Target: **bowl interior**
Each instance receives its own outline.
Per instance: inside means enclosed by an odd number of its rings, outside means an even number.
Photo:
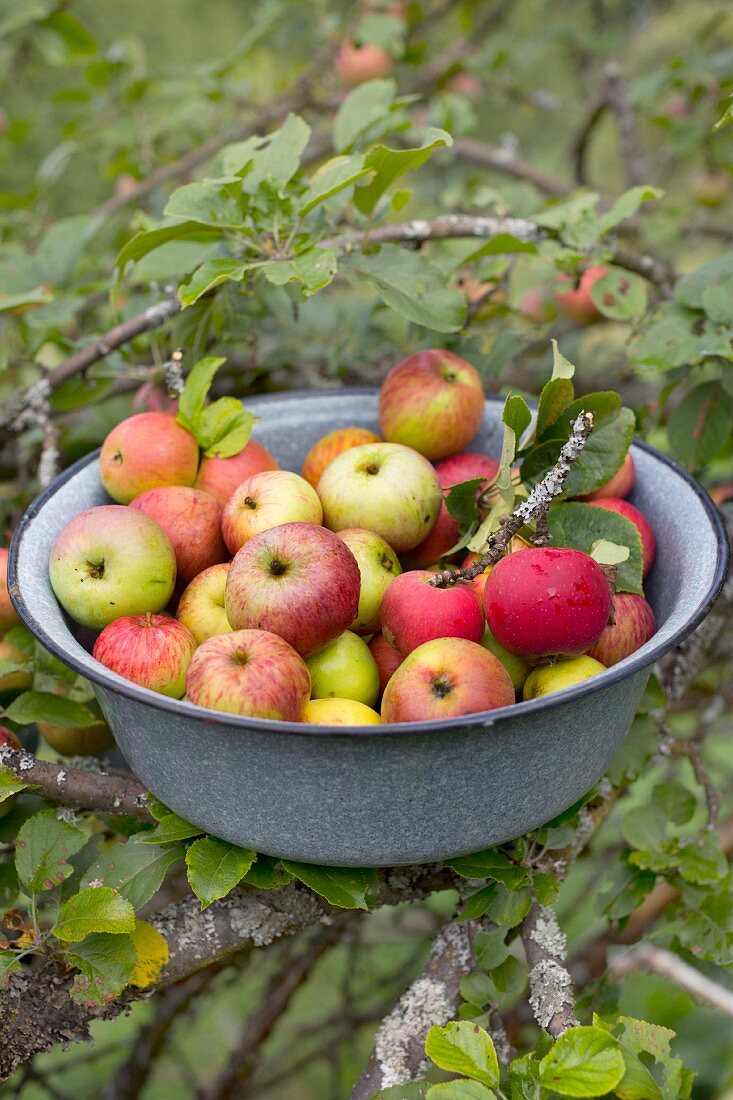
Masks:
[[[646,594],[656,614],[658,630],[653,639],[629,658],[593,679],[557,695],[519,704],[491,714],[492,722],[514,715],[518,708],[542,709],[559,696],[582,695],[649,665],[686,635],[705,615],[720,588],[727,568],[728,545],[719,514],[701,488],[671,461],[641,443],[633,447],[638,479],[629,499],[646,514],[657,534],[657,560],[646,584]],[[96,459],[91,455],[66,472],[33,503],[19,525],[11,552],[9,575],[11,593],[24,620],[42,643],[93,681],[135,696],[165,709],[213,715],[187,703],[166,699],[131,684],[98,664],[72,630],[53,593],[48,577],[48,560],[54,541],[71,516],[86,508],[109,502],[99,479]],[[300,471],[303,459],[314,442],[337,426],[355,425],[378,429],[376,389],[348,389],[284,394],[248,399],[247,405],[260,417],[253,436],[269,448],[283,468]],[[502,433],[501,418],[502,401],[488,399],[484,425],[469,447],[499,457]],[[317,732],[320,727],[268,722],[218,715],[229,724],[262,724],[299,732]],[[361,736],[373,731],[406,731],[406,726],[354,727]],[[445,721],[422,724],[423,728],[446,726]]]

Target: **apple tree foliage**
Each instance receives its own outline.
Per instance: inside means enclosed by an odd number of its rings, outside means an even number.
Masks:
[[[566,485],[565,498],[591,492],[618,469],[633,433],[642,434],[710,484],[733,473],[733,252],[731,246],[733,27],[724,5],[572,4],[563,0],[345,5],[267,0],[254,8],[237,42],[193,66],[159,65],[139,31],[112,39],[77,6],[50,0],[19,0],[0,8],[0,48],[7,94],[0,118],[0,161],[9,184],[0,193],[0,515],[7,534],[38,488],[40,452],[70,461],[91,449],[153,387],[171,381],[174,348],[187,377],[178,412],[208,453],[234,454],[252,426],[238,399],[263,389],[378,381],[398,358],[420,348],[442,345],[476,363],[490,391],[507,396],[498,502],[487,517],[478,514],[472,485],[452,490],[447,504],[462,527],[462,545],[477,550],[515,502],[514,461],[530,485],[553,465],[573,415],[591,408],[597,426]],[[529,984],[520,931],[534,901],[568,919],[576,953],[585,940],[574,906],[595,937],[624,929],[660,883],[670,889],[653,922],[654,941],[729,986],[733,953],[733,884],[719,827],[731,765],[719,738],[717,700],[725,700],[726,668],[718,661],[699,676],[689,705],[671,704],[656,678],[604,785],[540,830],[497,848],[447,863],[462,882],[457,920],[472,923],[475,966],[463,980],[454,1021],[431,1028],[424,1047],[433,1067],[424,1080],[383,1089],[378,1096],[435,1100],[614,1096],[665,1100],[691,1095],[693,1073],[683,1062],[661,1003],[636,984],[628,994],[605,973],[581,978],[575,1025],[554,1040],[522,1015]],[[378,872],[274,860],[209,837],[150,797],[153,826],[116,815],[58,810],[8,766],[0,766],[0,842],[0,971],[6,979],[40,958],[75,973],[71,997],[96,1006],[156,984],[169,956],[166,940],[146,917],[164,885],[185,880],[204,910],[237,889],[277,890],[296,879],[338,909],[370,910],[377,902]],[[101,717],[90,688],[16,626],[6,634],[21,656],[0,662],[0,675],[27,672],[32,686],[0,695],[0,721],[28,738],[39,721],[83,729]],[[625,518],[564,499],[551,510],[550,529],[557,544],[616,547],[620,589],[641,591],[639,534]],[[334,76],[331,59],[344,36],[386,49],[392,71],[349,90]],[[601,264],[606,271],[589,292],[596,317],[587,325],[563,312],[560,295]],[[491,1035],[495,1013],[514,1019],[514,1055],[501,1067]],[[710,1088],[732,1083],[733,1066],[705,1067],[691,1060]],[[609,820],[576,865],[570,855],[591,837],[599,804]],[[719,1021],[709,1027],[715,1053],[731,1038]],[[685,1027],[692,1003],[674,1017],[686,1055]],[[45,379],[35,406],[16,399]],[[68,364],[99,341],[82,370]],[[625,62],[620,85],[607,63]],[[539,314],[525,305],[528,291],[541,303]]]

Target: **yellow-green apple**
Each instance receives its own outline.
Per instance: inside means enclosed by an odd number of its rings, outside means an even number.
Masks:
[[[301,721],[307,724],[330,726],[352,726],[381,724],[381,719],[379,714],[369,706],[352,699],[325,698],[323,699],[312,699],[307,702],[302,712]]]
[[[147,613],[143,615],[124,616],[107,625],[98,636],[93,648],[93,657],[113,672],[145,688],[173,698],[182,698],[186,687],[186,671],[197,645],[194,636],[181,622],[169,615]]]
[[[493,567],[485,584],[484,597],[487,624],[499,643],[512,653],[531,661],[547,656],[576,656],[584,652],[598,640],[608,621],[611,608],[611,589],[601,566],[589,555],[574,549],[559,547],[533,547],[509,554]]]
[[[358,634],[371,634],[380,629],[380,609],[384,594],[392,581],[402,570],[396,554],[389,544],[379,535],[372,531],[356,528],[335,532],[351,551],[357,562],[360,574],[360,591],[357,615],[348,628]]]
[[[0,693],[25,690],[31,687],[32,682],[31,673],[22,669],[0,673]],[[7,661],[17,665],[25,665],[28,661],[27,655],[18,647],[0,635],[0,664]]]
[[[148,516],[159,524],[169,538],[176,556],[177,582],[179,589],[187,584],[204,569],[226,561],[229,556],[221,532],[222,506],[216,498],[204,490],[183,486],[168,486],[146,491],[132,501],[130,507]]]
[[[481,645],[492,653],[498,658],[508,673],[516,690],[520,692],[531,668],[530,664],[521,657],[511,653],[502,646],[487,626],[481,641]]]
[[[484,410],[484,391],[480,376],[471,364],[450,352],[438,348],[415,353],[398,363],[387,375],[380,389],[379,400],[380,429],[386,441],[411,447],[431,460],[441,459],[462,450],[477,432],[482,422]]]
[[[691,184],[691,194],[696,203],[710,207],[715,207],[724,202],[731,192],[732,180],[727,171],[721,169],[713,171],[698,170],[693,173]]]
[[[194,485],[199,463],[199,449],[195,438],[178,423],[172,414],[161,412],[143,412],[125,419],[108,434],[103,443],[99,460],[100,477],[107,492],[117,503],[127,504],[146,490],[168,485]]]
[[[484,615],[479,599],[471,585],[460,582],[451,588],[437,588],[428,583],[435,575],[427,570],[414,570],[402,574],[393,581],[383,598],[381,612],[382,633],[386,639],[405,656],[427,641],[438,638],[462,638],[479,643],[484,633]]]
[[[232,628],[227,618],[225,608],[225,589],[230,563],[226,562],[208,567],[192,579],[182,594],[177,607],[176,616],[192,633],[197,643],[201,644],[209,638],[221,634],[231,632]]]
[[[613,613],[614,623],[607,625],[597,642],[588,651],[588,656],[594,658],[606,667],[617,663],[634,652],[651,639],[656,630],[656,625],[654,613],[650,605],[642,596],[631,593],[616,593],[613,598]]]
[[[381,715],[384,722],[417,722],[456,717],[495,709],[515,703],[515,693],[510,676],[496,657],[477,643],[463,638],[438,638],[424,643],[410,653],[395,672],[386,687],[381,704]]]
[[[318,440],[306,455],[300,474],[316,489],[321,476],[326,467],[339,455],[353,447],[381,441],[380,436],[368,429],[354,426],[336,429]]]
[[[394,646],[379,632],[373,636],[369,643],[369,648],[377,665],[379,676],[379,695],[381,696],[392,675],[405,659],[398,649]]]
[[[343,84],[349,87],[354,87],[367,81],[387,76],[392,71],[393,61],[389,54],[378,45],[371,43],[359,45],[347,39],[342,41],[334,60],[334,69]]]
[[[583,501],[593,501],[608,498],[626,498],[633,487],[635,479],[635,463],[629,451],[627,453],[621,466],[606,483],[592,493],[578,498]]]
[[[250,717],[299,722],[310,693],[310,679],[304,660],[283,638],[266,630],[246,629],[210,638],[198,648],[189,665],[186,684],[186,697],[192,703],[211,709]]]
[[[22,750],[22,746],[15,734],[11,730],[4,726],[0,726],[0,750],[4,746],[8,746],[13,749],[20,751]],[[15,801],[15,797],[11,795],[0,802],[0,818],[5,816],[13,807]]]
[[[576,285],[567,274],[560,277],[559,284],[561,290],[557,295],[557,303],[559,310],[567,316],[582,324],[589,324],[599,320],[602,316],[591,296],[591,290],[594,284],[607,273],[608,269],[604,264],[586,269]]]
[[[82,512],[73,517],[58,536],[50,555],[49,571],[52,588],[62,607],[80,625],[99,630],[121,616],[160,611],[166,606],[174,590],[176,575],[175,552],[166,534],[156,522],[140,512],[120,505],[102,505]]]
[[[326,527],[336,531],[355,527],[376,531],[398,554],[414,548],[427,536],[437,520],[442,500],[440,485],[434,469],[428,461],[411,448],[391,443],[374,443],[351,448],[332,461],[321,476],[318,487]]]
[[[279,469],[279,464],[266,448],[255,440],[250,439],[242,451],[230,457],[204,456],[201,461],[195,483],[195,487],[203,489],[215,497],[223,507],[236,488],[244,481],[255,474],[263,471]]]
[[[233,630],[260,629],[278,634],[304,656],[314,653],[347,629],[357,614],[361,574],[355,557],[342,540],[333,533],[314,524],[293,522],[268,529],[251,538],[235,556],[228,574],[225,597],[226,614]]]
[[[20,623],[20,619],[11,602],[7,585],[7,565],[9,550],[0,547],[0,632],[5,631]]]
[[[259,472],[241,483],[224,506],[222,518],[222,533],[227,547],[233,555],[250,539],[261,532],[280,525],[297,522],[319,525],[323,518],[321,503],[317,493],[306,480],[293,472],[285,470],[273,470]]]
[[[37,722],[38,730],[48,745],[58,754],[69,757],[95,755],[115,747],[115,740],[111,731],[106,722],[101,721],[87,727],[66,727],[43,722]]]
[[[311,679],[311,696],[315,699],[330,697],[352,699],[370,706],[376,703],[379,691],[379,670],[365,640],[351,631],[345,631],[318,651],[305,659]]]
[[[612,497],[605,497],[598,499],[594,499],[587,502],[592,505],[621,515],[632,522],[636,527],[639,533],[642,545],[643,574],[645,578],[652,566],[655,555],[655,537],[653,529],[649,521],[643,513],[627,501],[623,499]]]
[[[593,677],[604,671],[606,667],[598,661],[585,654],[573,658],[557,661],[556,663],[538,666],[529,673],[523,688],[523,699],[528,700],[563,690]]]

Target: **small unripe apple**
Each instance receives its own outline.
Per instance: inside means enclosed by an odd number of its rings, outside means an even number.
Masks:
[[[177,607],[176,618],[190,630],[199,645],[211,637],[221,634],[231,632],[232,628],[227,618],[225,608],[225,592],[230,563],[224,562],[205,569],[192,580],[182,594]]]
[[[494,566],[487,580],[484,593],[487,624],[496,638],[507,650],[530,661],[549,656],[576,656],[584,652],[598,640],[608,621],[611,608],[611,589],[602,568],[590,555],[570,548],[534,547],[509,554]]]
[[[186,671],[196,647],[196,640],[190,631],[178,620],[167,615],[146,614],[138,616],[128,616],[118,619],[103,629],[93,647],[93,657],[113,672],[145,688],[173,698],[182,698],[186,685]]]
[[[376,703],[379,691],[379,674],[376,663],[365,640],[350,631],[345,631],[317,652],[305,659],[311,679],[311,697],[315,699],[331,697],[353,699],[371,707]]]
[[[635,479],[635,463],[629,451],[627,453],[621,466],[606,483],[592,493],[577,499],[590,502],[607,498],[624,498],[628,496],[633,487]]]
[[[41,722],[37,723],[38,730],[48,745],[60,755],[68,757],[97,755],[115,747],[115,739],[107,723],[101,720],[100,722],[90,726],[81,728],[67,727]]]
[[[282,525],[296,522],[315,525],[320,525],[323,519],[322,507],[317,493],[305,479],[288,470],[267,470],[254,475],[243,482],[234,492],[224,507],[222,518],[222,534],[230,553],[235,554],[252,537],[266,530]]]
[[[389,642],[381,632],[374,635],[369,644],[369,648],[377,665],[379,676],[379,690],[380,698],[391,677],[404,659],[399,650]]]
[[[381,724],[381,716],[369,706],[352,699],[328,698],[310,700],[306,703],[301,716],[301,721],[307,724],[330,726],[353,726]]]
[[[20,619],[12,604],[8,590],[7,583],[7,564],[9,553],[8,549],[0,548],[0,633],[8,630],[12,627],[20,623]]]
[[[382,632],[385,638],[405,655],[424,643],[437,638],[462,638],[477,642],[481,640],[484,630],[484,616],[478,596],[470,585],[460,583],[450,588],[437,588],[429,583],[434,574],[427,570],[414,570],[396,577],[385,594],[381,610]]]
[[[369,429],[358,427],[345,427],[334,430],[318,440],[309,451],[302,465],[301,476],[307,480],[316,490],[322,473],[333,460],[345,451],[353,447],[382,441],[378,435]]]
[[[203,456],[196,478],[195,486],[208,492],[217,499],[222,506],[226,504],[233,492],[246,480],[255,474],[268,470],[279,470],[278,462],[263,445],[251,438],[244,448],[236,454],[229,457]]]
[[[557,663],[539,666],[532,670],[525,681],[523,691],[523,699],[527,700],[563,690],[591,678],[606,669],[599,661],[585,655],[581,655],[573,658],[559,661]]]
[[[360,585],[359,604],[356,618],[348,628],[358,634],[371,634],[380,629],[380,609],[384,594],[394,578],[401,573],[401,565],[394,551],[381,536],[372,531],[355,528],[335,532],[356,558],[360,574]]]
[[[343,40],[334,60],[334,69],[343,84],[349,87],[354,87],[367,81],[388,76],[392,70],[393,62],[389,54],[376,44],[366,43],[360,46],[348,40]]]
[[[0,693],[26,690],[30,688],[32,684],[31,673],[21,670],[0,675]],[[27,657],[20,649],[5,638],[0,636],[0,661],[11,661],[18,664],[26,663]]]
[[[199,448],[195,438],[178,423],[173,415],[161,412],[143,412],[125,419],[108,434],[102,446],[99,461],[100,474],[105,490],[118,503],[127,504],[146,490],[169,485],[193,485],[199,465]]]
[[[656,630],[656,625],[654,613],[650,605],[642,596],[631,593],[616,593],[613,598],[613,613],[614,623],[607,625],[597,642],[588,651],[588,656],[600,661],[605,667],[610,667],[630,655],[651,639]]]
[[[604,264],[586,269],[581,276],[576,287],[569,277],[565,275],[559,280],[561,287],[569,287],[557,294],[558,308],[565,314],[581,324],[590,324],[600,319],[602,315],[595,304],[591,296],[591,289],[598,280],[607,274],[608,269]]]
[[[641,511],[624,499],[609,497],[605,497],[588,501],[594,506],[622,515],[636,526],[640,536],[642,545],[643,571],[645,577],[649,572],[654,562],[656,542],[653,528],[648,520]]]

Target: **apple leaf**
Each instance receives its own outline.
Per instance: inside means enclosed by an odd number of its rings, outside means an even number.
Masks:
[[[160,844],[179,841],[193,837],[200,836],[204,831],[176,814],[168,812],[158,819],[158,824],[152,831],[139,834],[139,844]]]
[[[189,847],[186,853],[187,872],[189,884],[204,909],[220,898],[225,896],[235,888],[247,873],[258,856],[250,849],[242,848],[210,836],[206,836],[195,841]]]
[[[496,1093],[477,1081],[464,1079],[455,1080],[431,1085],[428,1090],[426,1100],[496,1100]]]
[[[194,240],[199,241],[214,241],[218,235],[214,229],[204,227],[196,221],[186,221],[138,233],[127,242],[119,253],[115,262],[115,266],[121,275],[128,264],[137,261],[170,241]]]
[[[130,936],[113,934],[108,932],[100,932],[89,935],[68,952],[66,957],[69,964],[80,971],[73,983],[71,995],[74,1000],[88,1005],[101,1004],[120,994],[130,980],[136,966],[136,954],[134,945]]]
[[[634,523],[617,513],[582,502],[570,502],[553,505],[548,514],[548,522],[553,545],[569,547],[591,554],[595,543],[602,541],[628,550],[627,557],[611,564],[618,564],[616,583],[617,590],[643,594],[642,579],[642,551],[640,535]]]
[[[630,555],[630,549],[626,546],[621,546],[605,539],[599,539],[592,543],[590,554],[599,564],[606,565],[617,565],[627,560]]]
[[[206,456],[228,457],[237,453],[245,447],[251,435],[252,426],[258,419],[241,405],[240,401],[232,397],[223,397],[207,405],[207,396],[217,370],[227,360],[219,357],[208,357],[198,362],[189,373],[179,401],[178,423],[193,435]]]
[[[259,889],[275,889],[292,881],[293,875],[282,867],[280,861],[275,858],[259,854],[257,858],[244,877],[244,881]]]
[[[710,461],[725,443],[730,434],[733,423],[733,400],[717,380],[695,386],[673,409],[668,419],[668,436],[674,455],[687,466],[696,469]]]
[[[475,478],[452,486],[445,497],[446,506],[451,517],[463,528],[468,527],[478,519],[477,495],[480,487],[486,484],[486,479]]]
[[[451,1021],[444,1027],[434,1026],[429,1030],[425,1043],[425,1051],[434,1063],[442,1069],[458,1074],[462,1074],[491,1087],[498,1086],[500,1080],[498,1062],[493,1043],[487,1032],[476,1024],[468,1021]]]
[[[466,300],[459,290],[447,283],[444,274],[435,263],[419,252],[409,252],[395,245],[385,245],[379,252],[370,254],[353,254],[343,262],[344,273],[355,272],[370,285],[388,306],[415,323],[440,332],[453,332],[461,328],[465,322]]]
[[[647,307],[647,283],[643,278],[631,272],[618,268],[609,268],[607,272],[593,284],[590,291],[593,302],[602,314],[611,319],[621,321],[630,321],[642,315]]]
[[[133,906],[116,891],[108,886],[86,888],[68,898],[61,908],[57,922],[53,930],[54,934],[58,939],[69,942],[82,941],[88,934],[96,932],[105,932],[117,934],[134,932],[135,926],[135,915]]]
[[[522,464],[522,480],[529,486],[536,485],[555,463],[567,437],[561,434],[567,417],[567,429],[581,410],[594,412],[595,425],[581,453],[573,463],[565,483],[563,498],[587,495],[603,485],[620,469],[633,438],[635,415],[629,408],[612,408],[613,402],[619,403],[616,394],[594,394],[572,402],[564,411],[552,428],[558,433],[556,438],[541,441],[525,457]]]
[[[163,969],[168,962],[170,956],[168,944],[165,938],[151,923],[138,919],[135,923],[135,929],[131,937],[136,956],[136,963],[133,971],[129,979],[130,984],[140,988],[146,988],[158,981]]]
[[[27,691],[17,697],[3,712],[3,717],[21,725],[43,722],[77,728],[84,728],[100,723],[100,717],[83,704],[50,692],[34,691]]]
[[[37,893],[55,888],[73,873],[73,867],[67,860],[82,849],[89,839],[81,830],[58,818],[55,809],[50,808],[36,813],[23,824],[18,832],[16,843],[15,862],[20,881],[31,891]]]
[[[426,134],[424,144],[418,148],[393,150],[381,144],[377,144],[369,151],[364,160],[364,167],[374,171],[374,176],[368,184],[356,188],[354,196],[354,204],[361,214],[368,216],[372,214],[381,196],[392,183],[408,171],[418,168],[429,159],[435,149],[453,145],[452,137],[446,131],[431,127]]]
[[[540,1084],[567,1097],[601,1097],[612,1091],[625,1075],[624,1060],[616,1040],[606,1032],[597,1027],[573,1027],[561,1035],[547,1055],[541,1060],[539,1070]]]
[[[334,147],[338,152],[342,152],[354,143],[371,126],[391,112],[397,91],[396,81],[389,79],[375,79],[364,82],[349,93],[340,105],[333,122],[333,137]]]
[[[113,843],[104,849],[85,873],[81,881],[82,889],[94,881],[115,889],[138,910],[151,899],[159,888],[168,868],[185,854],[180,847],[163,847],[151,844],[141,844],[137,838],[131,838],[125,843]]]
[[[0,804],[13,795],[23,790],[26,786],[25,782],[17,778],[9,767],[4,765],[0,767]]]
[[[283,868],[331,903],[342,908],[351,908],[368,909],[367,895],[377,888],[377,871],[364,868],[341,868],[316,865],[287,860],[281,860]]]
[[[178,293],[181,304],[184,308],[190,306],[215,287],[226,281],[234,281],[241,282],[250,265],[227,257],[216,257],[204,261],[188,278],[179,288]]]

